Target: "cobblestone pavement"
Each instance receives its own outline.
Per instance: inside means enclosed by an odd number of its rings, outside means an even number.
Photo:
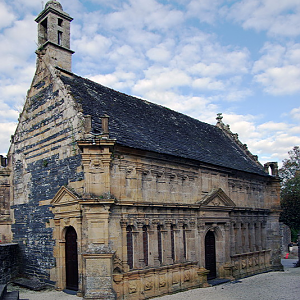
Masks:
[[[283,259],[282,262],[285,268],[285,272],[272,272],[261,274],[254,276],[216,286],[203,289],[193,289],[188,291],[156,298],[158,300],[209,300],[214,300],[218,299],[223,300],[294,300],[300,300],[299,291],[300,293],[300,268],[293,268],[298,259]],[[59,292],[54,290],[48,290],[37,292],[13,286],[11,289],[20,291],[20,299],[39,300],[78,300],[83,299],[74,295],[70,295],[63,292]]]

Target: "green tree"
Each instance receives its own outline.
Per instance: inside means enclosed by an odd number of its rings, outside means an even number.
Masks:
[[[300,174],[298,171],[295,176],[291,179],[287,180],[281,191],[281,206],[282,210],[280,218],[282,222],[289,226],[291,229],[299,231],[300,229]]]
[[[283,160],[283,167],[279,170],[279,174],[282,180],[281,199],[281,205],[282,211],[280,216],[280,220],[291,228],[292,234],[298,232],[298,237],[300,237],[300,150],[299,146],[295,146],[292,150],[288,152],[290,158]],[[298,239],[298,261],[295,266],[300,268],[300,242]],[[295,240],[295,234],[294,237]]]
[[[289,158],[288,159],[284,159],[283,162],[282,168],[279,169],[279,175],[282,180],[283,186],[285,185],[288,180],[294,177],[297,171],[300,171],[300,148],[299,146],[295,146],[292,150],[288,152],[289,156]]]

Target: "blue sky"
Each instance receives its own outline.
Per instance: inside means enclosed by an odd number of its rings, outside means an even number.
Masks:
[[[232,132],[238,133],[241,141],[247,145],[252,153],[258,155],[261,162],[274,161],[280,162],[288,156],[287,152],[300,143],[300,0],[274,1],[270,0],[111,0],[60,0],[64,10],[74,18],[71,24],[71,49],[75,51],[73,58],[73,72],[125,93],[149,100],[189,115],[202,121],[215,124],[216,113],[222,112],[224,123],[229,124]],[[10,137],[13,133],[35,70],[35,51],[37,47],[37,26],[34,20],[43,7],[41,0],[0,0],[0,153],[4,154],[8,151]]]

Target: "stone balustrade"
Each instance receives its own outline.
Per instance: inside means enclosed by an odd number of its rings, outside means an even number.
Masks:
[[[147,269],[130,271],[125,273],[117,273],[113,274],[113,287],[117,294],[117,299],[123,299],[123,295],[126,295],[126,299],[147,299],[152,297],[176,292],[186,290],[190,288],[200,287],[204,287],[208,286],[207,281],[207,275],[209,271],[203,268],[199,268],[196,262],[189,262],[187,263],[177,264]]]

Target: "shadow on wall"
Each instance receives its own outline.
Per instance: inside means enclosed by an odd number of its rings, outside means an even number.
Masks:
[[[20,257],[20,253],[18,244],[14,243],[11,243],[7,244],[0,244],[0,284],[5,284],[12,280],[14,278],[19,275],[20,269],[20,264],[21,260]]]

